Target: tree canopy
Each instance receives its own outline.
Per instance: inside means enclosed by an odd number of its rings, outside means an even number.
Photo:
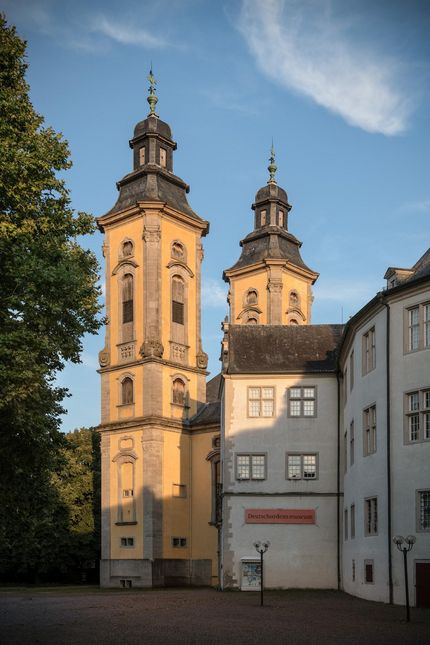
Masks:
[[[63,174],[71,165],[67,142],[50,127],[45,127],[43,118],[35,111],[29,97],[29,87],[25,78],[27,64],[25,56],[26,44],[7,23],[4,16],[0,16],[0,337],[0,489],[3,495],[0,510],[0,542],[22,531],[36,532],[42,527],[49,488],[45,486],[56,463],[63,440],[59,431],[61,403],[68,391],[55,386],[55,377],[68,361],[79,362],[83,333],[96,333],[102,322],[99,317],[98,265],[94,254],[80,246],[78,238],[96,230],[92,216],[74,212]]]

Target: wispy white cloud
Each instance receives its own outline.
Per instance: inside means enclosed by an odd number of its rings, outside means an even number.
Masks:
[[[268,77],[286,87],[308,97],[318,104],[340,116],[350,125],[357,126],[368,132],[395,135],[406,130],[414,105],[410,93],[402,89],[401,62],[381,56],[380,52],[361,45],[347,34],[347,26],[331,12],[331,3],[327,0],[311,0],[307,2],[298,2],[294,0],[243,0],[238,25],[261,71]]]
[[[402,205],[401,208],[402,211],[421,213],[430,213],[430,199],[423,199],[425,200],[420,200],[408,202]]]
[[[320,279],[321,280],[314,288],[314,292],[315,300],[335,302],[342,304],[356,304],[359,306],[373,297],[378,289],[373,289],[374,285],[370,284],[366,281],[340,280],[341,279],[332,280],[328,279],[324,280]]]
[[[227,308],[227,289],[222,282],[206,276],[202,281],[202,305],[208,307],[222,307]]]
[[[146,48],[165,48],[168,44],[164,39],[148,29],[137,27],[129,23],[122,23],[106,16],[101,15],[92,20],[91,31],[102,34],[112,40],[124,45],[133,45]]]

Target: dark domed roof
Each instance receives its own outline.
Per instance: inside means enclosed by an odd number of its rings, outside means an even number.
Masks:
[[[288,203],[288,197],[286,192],[283,188],[279,187],[276,183],[271,181],[267,183],[264,187],[260,188],[257,193],[255,199],[255,203],[266,201],[270,199],[276,199]]]
[[[172,138],[171,128],[167,123],[161,120],[155,116],[148,116],[145,120],[141,121],[135,126],[134,133],[134,138],[139,137],[146,133],[151,132],[155,132],[165,138],[170,139]]]

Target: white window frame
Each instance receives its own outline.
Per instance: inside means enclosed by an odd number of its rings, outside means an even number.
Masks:
[[[276,388],[273,386],[248,386],[247,391],[247,418],[273,418],[275,415],[275,400]],[[268,414],[265,406],[268,402],[272,403],[270,415]],[[259,403],[258,407],[259,409],[257,414],[256,410],[251,411],[252,404],[256,404],[257,402]],[[258,395],[254,396],[254,394],[258,389]],[[271,390],[271,394],[267,391]]]
[[[406,308],[404,318],[404,337],[405,353],[412,353],[426,349],[430,349],[430,301],[425,301]],[[413,313],[416,313],[416,319],[412,319]]]
[[[412,444],[430,441],[430,386],[421,389],[417,389],[405,393],[404,398],[404,444]],[[411,406],[412,398],[410,397],[415,397],[416,405]],[[414,429],[415,433],[413,437],[411,430]],[[415,428],[413,428],[413,420],[416,423]]]
[[[417,532],[430,533],[430,489],[422,489],[416,491],[416,528]],[[423,498],[424,494],[427,498],[427,505],[423,511]],[[428,517],[425,519],[424,514]]]
[[[292,419],[305,418],[317,418],[317,385],[296,385],[296,386],[292,386],[287,389],[288,401],[288,417]],[[305,404],[312,401],[313,403],[313,414],[305,414]],[[292,413],[292,404],[298,403],[298,414]],[[309,391],[313,389],[313,396],[309,396],[306,391]],[[299,395],[295,395],[295,391],[299,391]]]
[[[366,457],[376,453],[377,449],[377,414],[376,405],[375,403],[363,409],[363,455]]]
[[[363,334],[362,339],[362,372],[363,376],[374,370],[376,367],[376,343],[375,326],[373,325]]]
[[[259,453],[236,453],[235,458],[235,477],[237,481],[263,481],[267,479],[267,453],[257,452]],[[241,468],[246,466],[244,461],[248,462],[247,469],[248,467],[248,476],[241,474]],[[256,473],[261,467],[263,465],[263,477]],[[257,459],[263,458],[263,464],[257,463]],[[243,460],[244,464],[239,464],[239,460]]]
[[[286,479],[290,481],[300,480],[305,481],[314,481],[319,479],[319,457],[318,453],[312,452],[307,453],[293,452],[288,452],[286,455]],[[306,471],[307,469],[305,463],[307,458],[312,457],[315,461],[314,466],[315,477],[306,476]],[[297,463],[294,465],[297,470],[298,467],[298,473],[290,476],[290,458],[296,458]]]
[[[378,535],[378,499],[375,495],[375,497],[370,497],[365,499],[364,510],[364,525],[365,530],[364,533],[366,537]]]
[[[356,534],[356,524],[355,519],[356,521],[355,514],[355,504],[351,504],[350,509],[350,535],[351,539],[354,539]]]

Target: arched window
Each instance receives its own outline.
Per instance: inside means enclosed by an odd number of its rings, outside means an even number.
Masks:
[[[256,290],[254,289],[249,289],[246,296],[246,304],[249,305],[253,305],[257,304],[258,300],[258,294]]]
[[[128,257],[132,255],[133,253],[133,243],[130,241],[128,240],[123,243],[122,250],[123,257]]]
[[[175,241],[172,245],[171,251],[172,257],[178,259],[183,260],[185,257],[185,251],[183,245],[179,242]]]
[[[133,392],[133,380],[129,377],[125,377],[121,384],[121,402],[123,405],[132,404],[134,399]]]
[[[122,281],[122,320],[123,324],[133,322],[133,276],[130,274],[125,274]]]
[[[186,398],[186,388],[185,384],[183,380],[179,378],[175,378],[173,382],[172,390],[172,399],[174,404],[180,405],[184,406]]]
[[[185,285],[183,279],[179,276],[175,275],[172,279],[172,322],[177,324],[184,325],[185,292]]]

